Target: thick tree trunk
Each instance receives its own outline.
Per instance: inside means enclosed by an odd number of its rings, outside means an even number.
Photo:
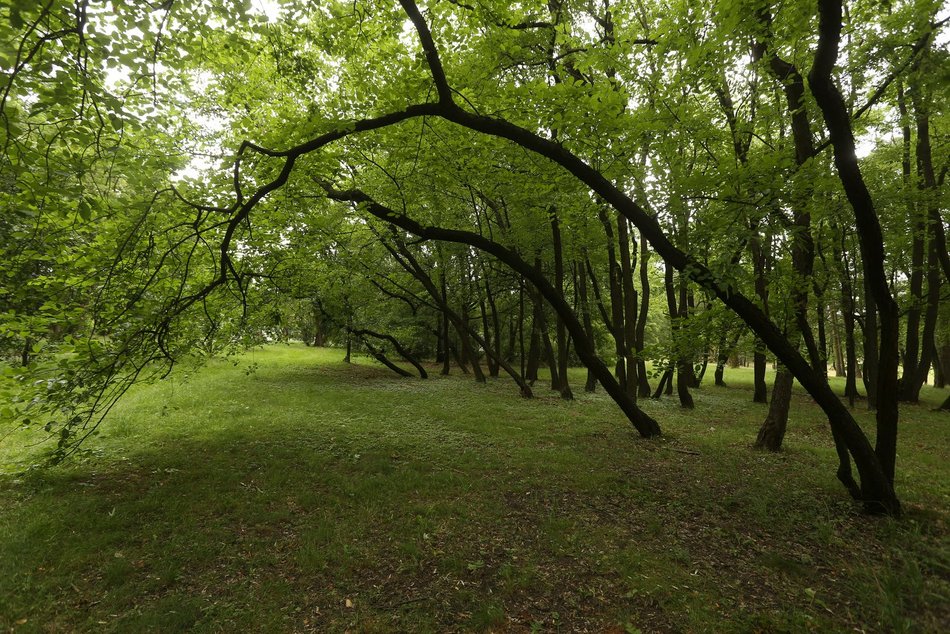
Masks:
[[[754,447],[775,451],[780,451],[782,445],[787,426],[794,376],[783,367],[779,366],[773,385],[771,402],[768,414],[759,431]]]

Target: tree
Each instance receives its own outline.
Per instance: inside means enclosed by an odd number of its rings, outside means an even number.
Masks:
[[[103,387],[148,368],[168,369],[177,357],[227,322],[230,341],[253,333],[257,298],[274,293],[307,310],[317,306],[338,331],[412,348],[429,345],[478,374],[484,361],[490,376],[502,368],[523,385],[542,356],[561,378],[573,354],[582,358],[645,436],[659,431],[632,402],[642,388],[651,248],[670,270],[677,334],[692,333],[675,348],[681,390],[689,386],[693,363],[712,354],[710,303],[719,298],[809,391],[828,416],[839,457],[839,479],[874,511],[900,512],[893,488],[894,409],[885,398],[877,453],[824,378],[823,308],[809,304],[810,241],[810,204],[840,196],[827,163],[817,157],[778,169],[769,144],[783,141],[784,121],[800,119],[804,72],[783,74],[799,92],[783,104],[752,80],[746,91],[732,74],[745,63],[734,32],[761,33],[761,14],[731,3],[716,18],[682,5],[667,14],[650,4],[556,2],[536,7],[488,2],[439,4],[424,12],[407,0],[397,7],[331,2],[318,13],[287,3],[285,21],[237,26],[246,13],[202,4],[175,12],[163,5],[143,23],[173,24],[203,40],[184,49],[192,57],[171,62],[169,38],[115,37],[128,50],[156,49],[189,78],[168,90],[155,72],[141,74],[181,103],[178,112],[159,109],[168,120],[202,110],[224,120],[209,144],[238,149],[219,154],[201,181],[177,180],[135,214],[118,217],[112,236],[124,236],[96,306],[106,318],[82,333],[102,371],[69,384],[44,402],[100,401],[78,385]],[[358,288],[399,309],[371,311],[349,301],[350,283],[330,292],[332,276],[314,271],[346,259],[337,246],[319,252],[320,264],[301,258],[277,277],[266,267],[290,246],[286,221],[311,224],[321,214],[340,215],[338,207],[320,202],[328,194],[354,203],[353,226],[374,228],[380,238]],[[854,199],[847,145],[831,75],[836,19],[825,7],[809,84],[826,120],[845,192]],[[844,324],[859,311],[843,305],[865,284],[875,292],[862,328],[883,362],[877,376],[893,376],[893,315],[878,273],[864,251],[842,272],[855,275],[851,289],[840,288]],[[773,17],[770,60],[785,61],[785,41],[801,40],[787,64],[807,68],[810,21],[787,17],[811,13],[798,5]],[[816,222],[835,247],[848,250],[848,232],[873,218],[858,210]],[[595,353],[594,340],[609,333],[624,380],[618,384]],[[811,197],[777,182],[775,173],[809,175],[816,174]],[[123,193],[131,200],[167,185],[156,180],[125,185]],[[109,58],[99,39],[85,49],[95,62]],[[80,428],[94,420],[89,414],[71,418],[65,429]],[[82,39],[88,20],[58,37]],[[936,246],[942,227],[927,211]],[[141,139],[163,138],[145,122]],[[139,69],[149,70],[149,57],[132,55]],[[757,113],[740,116],[747,94]],[[507,361],[519,348],[520,372]],[[52,3],[44,12],[73,16]],[[852,457],[860,474],[860,486],[850,474]],[[845,109],[845,128],[858,117]],[[134,311],[122,306],[130,291]],[[819,339],[810,334],[817,315]],[[136,171],[124,163],[123,178]],[[78,65],[69,77],[85,76]]]

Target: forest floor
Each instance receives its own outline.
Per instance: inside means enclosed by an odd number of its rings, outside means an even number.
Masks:
[[[538,399],[522,400],[510,380],[498,379],[481,386],[463,375],[402,380],[369,360],[344,365],[340,351],[275,345],[132,391],[102,426],[82,457],[55,468],[27,468],[41,456],[32,433],[10,433],[0,444],[0,630],[19,632],[103,631],[350,632],[656,632],[947,631],[950,624],[950,414],[930,411],[945,395],[925,387],[923,404],[902,410],[897,486],[906,514],[900,521],[864,515],[838,483],[828,428],[818,408],[799,390],[795,395],[785,450],[774,455],[749,448],[767,407],[751,403],[750,370],[726,370],[727,389],[705,386],[695,392],[696,410],[684,412],[673,398],[641,403],[664,427],[661,440],[641,440],[602,391],[584,395],[581,371],[574,376],[576,401],[566,403],[538,384]],[[874,423],[861,406],[859,420],[871,433]]]

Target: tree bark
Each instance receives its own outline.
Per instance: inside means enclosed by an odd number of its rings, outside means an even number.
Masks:
[[[616,255],[616,244],[611,223],[605,209],[601,207],[599,211],[599,218],[606,234],[610,299],[610,307],[611,311],[608,326],[614,339],[616,360],[615,365],[615,373],[617,380],[626,389],[627,384],[626,349],[624,321],[624,305],[622,275],[622,271]]]
[[[863,178],[857,159],[855,143],[848,108],[832,78],[832,73],[837,60],[842,24],[842,0],[819,0],[819,38],[813,66],[809,74],[809,85],[822,112],[830,135],[838,175],[854,213],[865,275],[878,312],[880,335],[877,386],[877,432],[875,452],[887,482],[893,489],[897,443],[898,415],[897,386],[899,322],[898,308],[890,292],[884,267],[885,254],[882,231],[872,198]],[[888,511],[899,513],[895,498]]]
[[[762,306],[763,311],[768,315],[768,300],[769,296],[766,273],[767,273],[769,257],[760,237],[756,235],[751,238],[749,243],[753,263],[755,292]],[[764,350],[764,344],[758,336],[754,341],[753,364],[753,403],[768,403],[768,390],[765,377],[767,364],[767,360]]]
[[[772,392],[772,398],[768,414],[759,431],[755,447],[775,452],[781,449],[787,426],[791,395],[794,378],[790,372],[780,366],[775,376]]]

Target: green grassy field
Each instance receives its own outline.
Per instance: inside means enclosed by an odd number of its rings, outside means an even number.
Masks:
[[[697,410],[687,414],[670,398],[641,405],[663,425],[663,439],[641,441],[605,394],[583,395],[580,372],[575,377],[576,402],[563,402],[539,384],[535,400],[522,400],[507,379],[480,385],[462,376],[401,379],[365,359],[348,366],[339,351],[273,345],[231,362],[215,361],[192,376],[135,388],[88,444],[91,453],[57,468],[22,470],[40,455],[34,437],[16,432],[0,442],[0,629],[18,632],[261,631],[371,632],[528,631],[655,632],[945,631],[950,621],[950,558],[946,523],[950,485],[948,414],[931,412],[944,394],[925,387],[925,404],[903,409],[897,484],[906,512],[902,521],[864,516],[833,477],[835,464],[827,423],[805,394],[795,394],[786,450],[773,456],[749,448],[767,408],[750,403],[749,370],[727,370],[728,387],[696,390]],[[873,420],[861,410],[860,421],[870,430]]]

